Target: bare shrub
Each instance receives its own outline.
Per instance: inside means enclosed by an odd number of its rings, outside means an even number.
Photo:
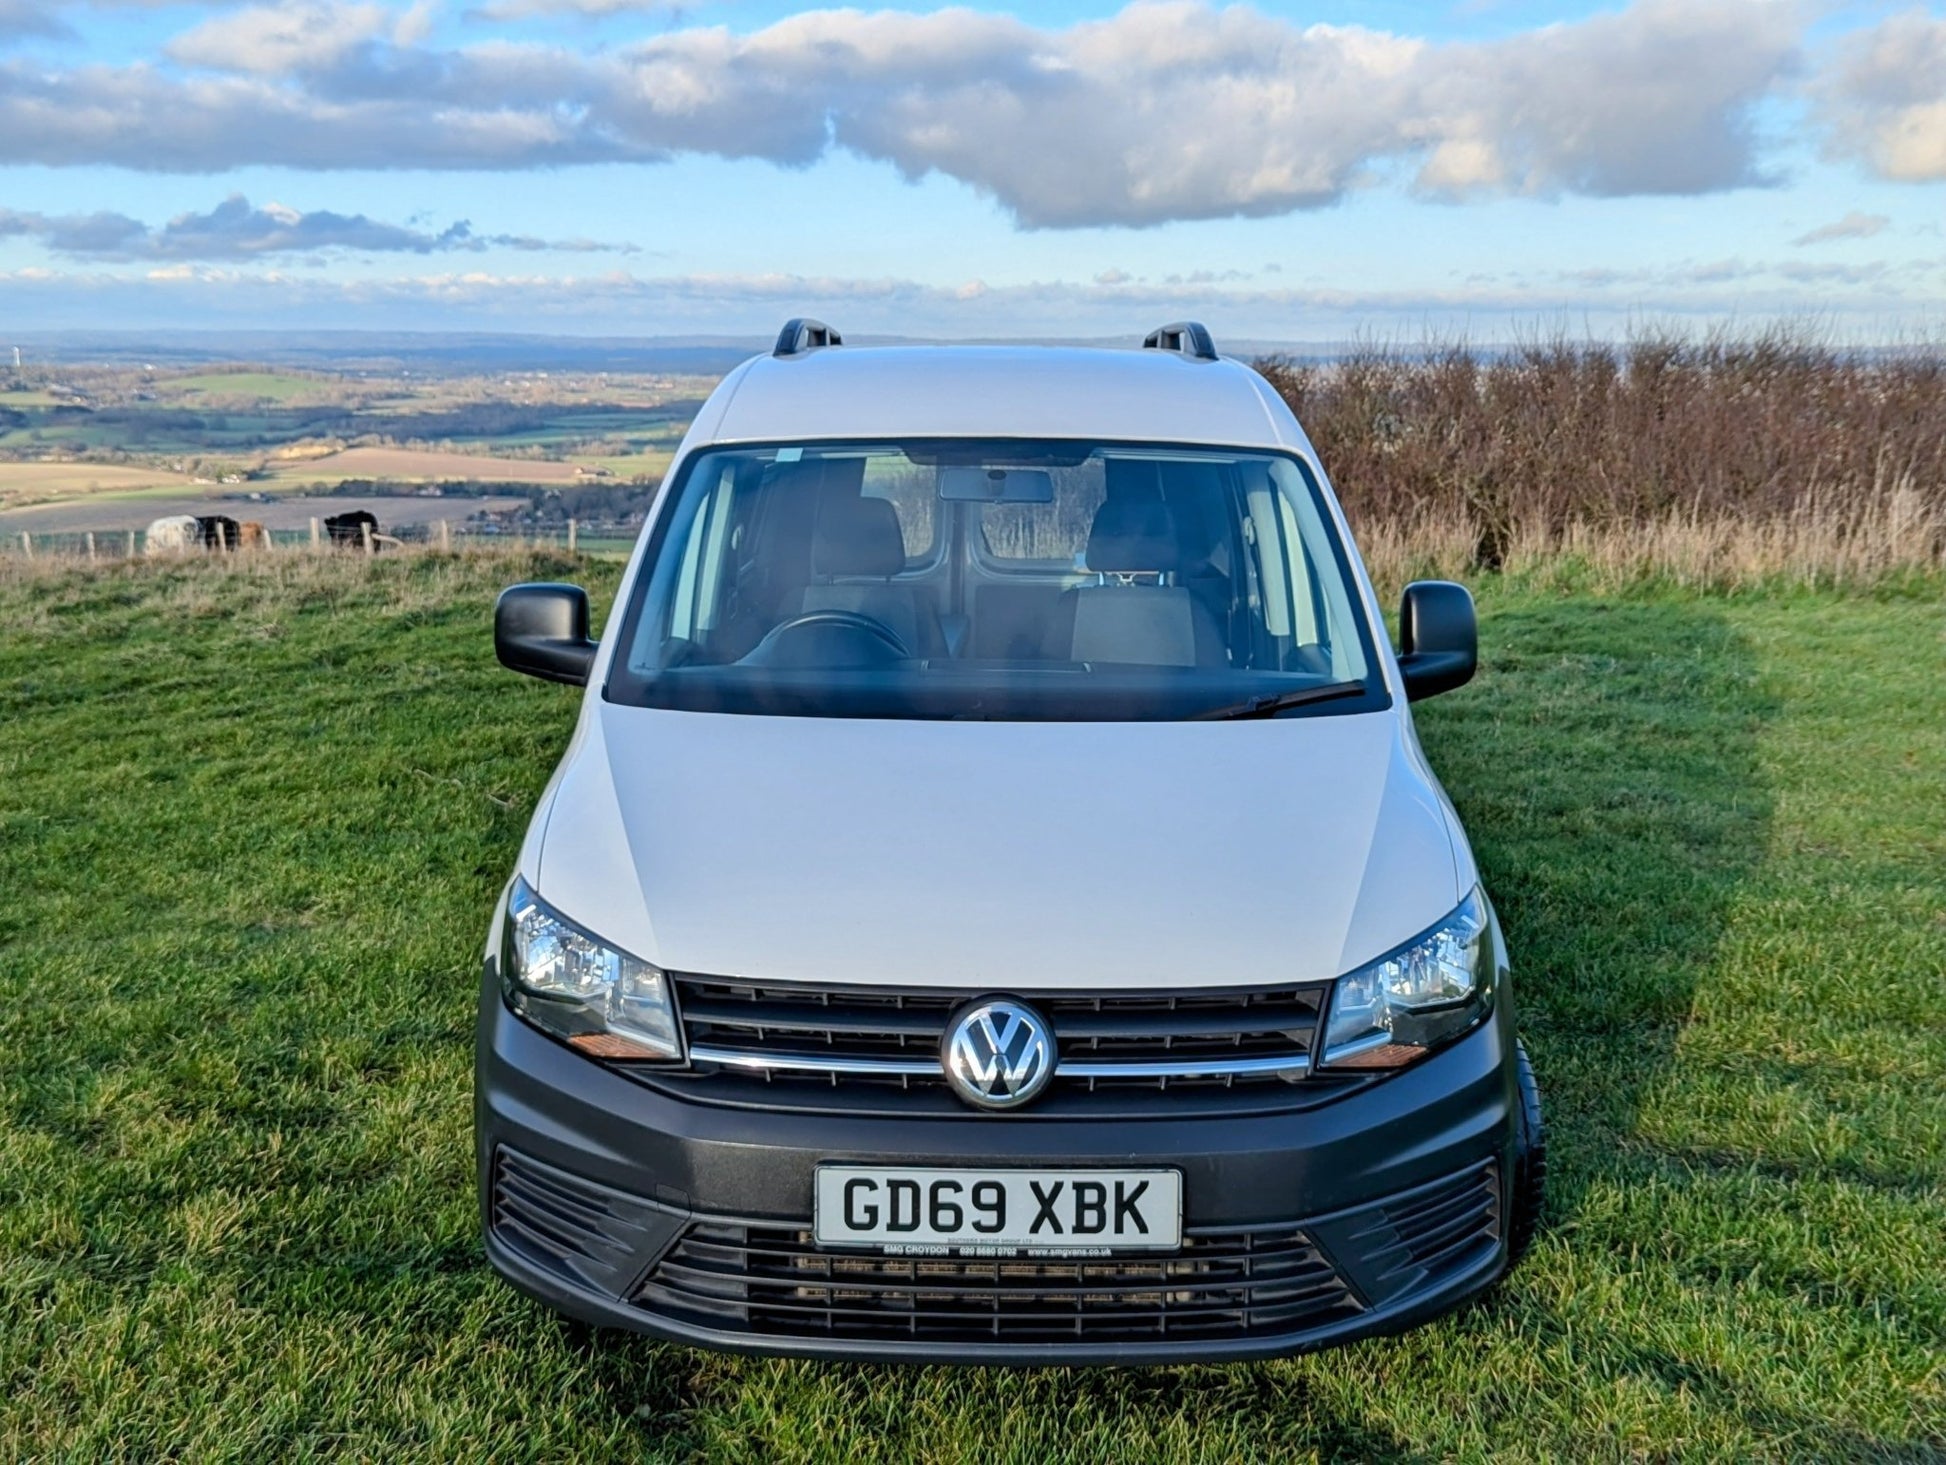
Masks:
[[[1946,355],[1937,350],[1871,353],[1840,350],[1803,331],[1778,330],[1752,336],[1642,337],[1622,347],[1552,339],[1493,354],[1457,344],[1416,351],[1370,346],[1323,365],[1275,358],[1257,364],[1301,419],[1320,452],[1378,579],[1411,571],[1528,568],[1567,556],[1610,578],[1663,573],[1691,583],[1734,584],[1770,577],[1850,581],[1946,563]]]

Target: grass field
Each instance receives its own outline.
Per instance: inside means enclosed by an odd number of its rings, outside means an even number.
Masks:
[[[257,371],[221,371],[158,379],[155,384],[159,396],[197,398],[240,398],[283,403],[306,397],[321,397],[330,390],[332,383],[327,379]]]
[[[571,462],[517,459],[403,448],[357,447],[310,457],[270,460],[268,477],[221,489],[196,485],[193,476],[157,468],[83,462],[0,462],[0,510],[41,505],[67,504],[64,512],[36,517],[36,525],[75,530],[96,527],[101,515],[90,511],[92,501],[147,500],[183,496],[206,498],[245,489],[276,494],[361,480],[410,483],[455,482],[508,483],[562,486],[628,480],[636,476],[658,477],[667,467],[668,454],[576,459]],[[141,521],[144,513],[124,505],[107,511],[113,521]],[[614,480],[585,478],[576,469],[581,464],[609,467]]]
[[[125,494],[150,490],[184,490],[193,488],[191,476],[156,469],[84,462],[20,462],[0,461],[0,507],[101,494]]]
[[[566,484],[580,482],[573,464],[554,461],[513,459],[416,449],[377,447],[355,447],[317,457],[270,462],[272,481],[309,484],[341,482],[348,479],[370,479],[400,482],[435,481],[527,482],[546,484]]]
[[[606,469],[617,479],[625,482],[637,479],[657,481],[665,474],[674,456],[673,446],[663,449],[651,449],[636,453],[607,455],[575,454],[572,461],[592,467]]]
[[[0,1253],[0,1459],[378,1457],[752,1460],[1940,1459],[1946,1442],[1946,583],[1934,577],[1854,593],[1570,589],[1572,576],[1481,582],[1484,674],[1417,714],[1428,752],[1464,813],[1509,934],[1523,1026],[1551,1106],[1554,1178],[1548,1225],[1527,1265],[1486,1303],[1410,1335],[1289,1362],[1232,1368],[1020,1373],[742,1361],[569,1328],[494,1282],[480,1261],[469,1147],[472,1013],[480,938],[531,807],[570,730],[575,694],[500,673],[488,645],[491,595],[523,574],[586,578],[605,604],[614,567],[405,555],[365,563],[305,557],[0,572]]]

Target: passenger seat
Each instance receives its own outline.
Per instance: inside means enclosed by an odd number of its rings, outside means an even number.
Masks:
[[[1158,498],[1110,498],[1097,510],[1083,558],[1087,569],[1112,576],[1155,575],[1158,584],[1114,582],[1065,591],[1048,626],[1043,648],[1049,658],[1079,662],[1186,667],[1226,665],[1229,654],[1221,626],[1206,606],[1184,586],[1160,582],[1183,571],[1185,555],[1173,514]]]

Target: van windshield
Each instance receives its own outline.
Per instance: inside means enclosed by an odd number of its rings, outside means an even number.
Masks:
[[[1276,453],[1133,443],[959,439],[743,446],[704,451],[688,461],[658,515],[648,555],[623,614],[606,696],[625,705],[792,716],[1084,721],[1176,719],[1213,715],[1316,688],[1338,695],[1292,698],[1291,716],[1328,716],[1389,706],[1345,556],[1312,476],[1300,459]]]

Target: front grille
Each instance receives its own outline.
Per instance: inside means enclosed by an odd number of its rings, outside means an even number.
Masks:
[[[679,975],[674,981],[695,1077],[726,1077],[733,1099],[739,1083],[791,1088],[887,1089],[905,1093],[946,1090],[938,1052],[950,1016],[975,994],[927,989],[798,986]],[[1166,994],[1018,993],[1050,1021],[1060,1054],[1053,1095],[1170,1090],[1284,1092],[1309,1075],[1310,1057],[1327,987],[1318,985]],[[1343,1086],[1346,1080],[1323,1079],[1315,1092]]]
[[[1105,1259],[898,1257],[817,1249],[809,1230],[708,1221],[695,1223],[665,1255],[634,1296],[640,1306],[696,1325],[769,1336],[893,1341],[1126,1343],[1170,1339],[1242,1339],[1299,1332],[1354,1316],[1362,1306],[1305,1232],[1295,1227],[1189,1232],[1179,1252],[1162,1257],[1124,1256]]]

